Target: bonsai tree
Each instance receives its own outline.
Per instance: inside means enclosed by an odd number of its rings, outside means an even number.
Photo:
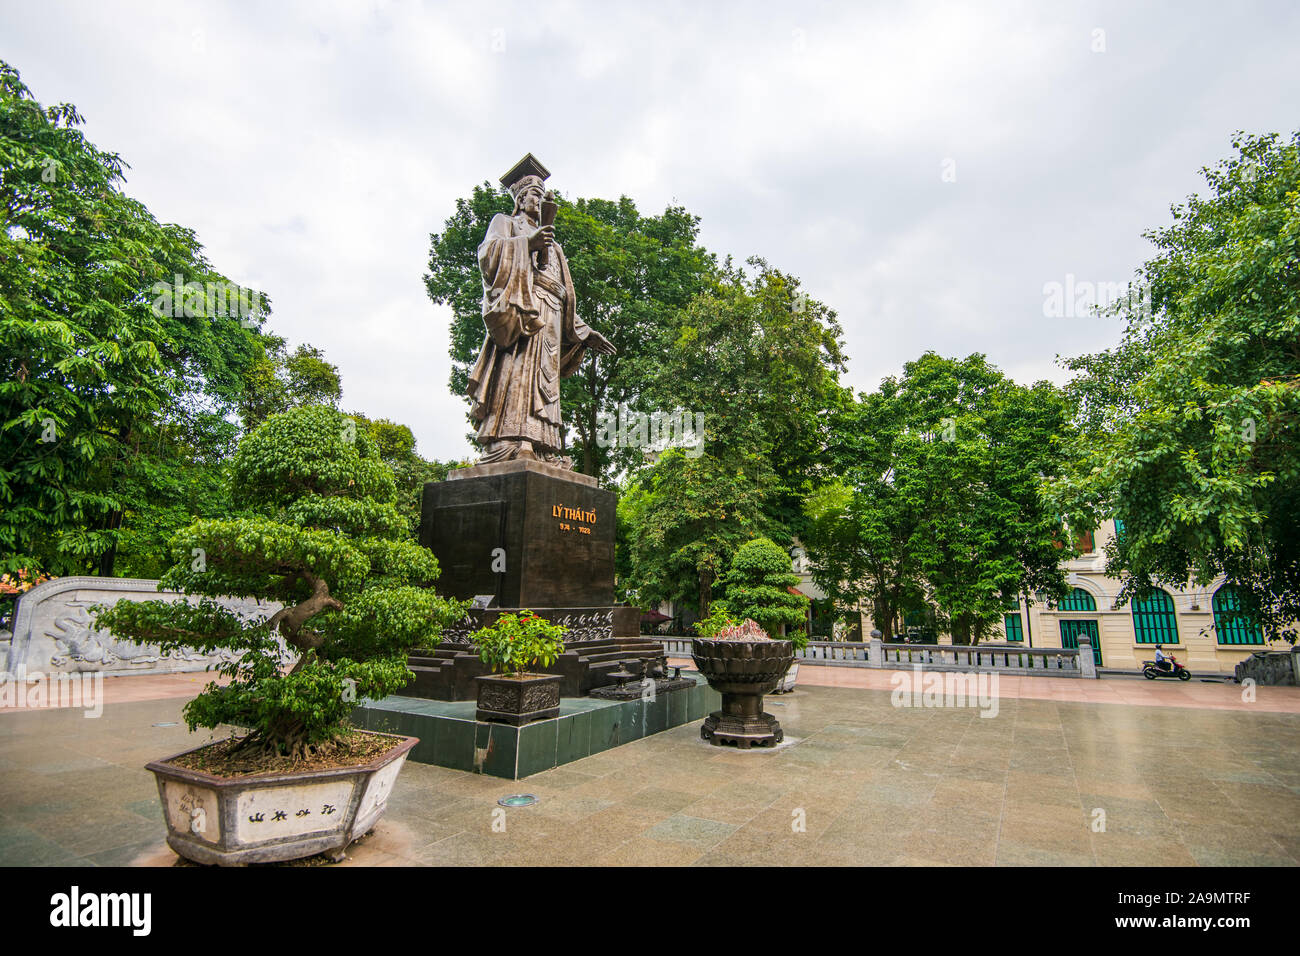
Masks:
[[[766,537],[760,537],[749,541],[737,550],[725,579],[726,589],[726,612],[734,621],[753,620],[771,636],[779,636],[781,624],[794,628],[804,624],[809,600],[805,595],[790,592],[800,579],[792,570],[790,557],[785,550]],[[806,634],[802,634],[802,640],[797,645],[807,643]]]
[[[528,610],[503,614],[492,625],[475,631],[469,639],[479,648],[481,661],[495,673],[499,671],[510,677],[519,677],[531,666],[547,667],[554,663],[564,649],[562,638],[567,631],[566,626],[554,624]]]
[[[215,669],[231,679],[228,685],[209,684],[183,711],[189,729],[230,724],[250,731],[237,745],[293,758],[333,752],[350,731],[346,722],[358,698],[379,698],[402,688],[414,677],[405,664],[412,646],[434,643],[442,626],[463,618],[465,603],[439,597],[431,587],[440,570],[432,554],[409,539],[407,524],[395,503],[395,481],[361,428],[334,409],[315,405],[273,415],[240,441],[230,472],[230,497],[256,516],[231,520],[198,520],[173,537],[169,545],[175,562],[159,584],[194,597],[188,602],[120,602],[99,614],[96,625],[135,642],[160,644],[166,650],[182,646],[232,655]],[[229,596],[281,603],[279,610],[245,619],[216,599]]]

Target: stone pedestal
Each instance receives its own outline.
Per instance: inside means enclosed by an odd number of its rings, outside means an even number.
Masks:
[[[436,555],[442,572],[436,586],[439,592],[459,599],[491,597],[490,607],[472,610],[462,624],[445,629],[440,646],[418,651],[409,662],[417,678],[403,693],[440,700],[467,700],[476,697],[475,678],[487,672],[468,636],[493,622],[502,612],[526,608],[567,628],[565,654],[545,672],[562,676],[562,696],[580,696],[614,681],[607,676],[628,659],[655,660],[663,658],[662,644],[639,635],[640,609],[614,604],[614,550],[616,494],[596,486],[595,479],[538,461],[517,460],[453,470],[445,482],[428,483],[423,490],[420,542]]]
[[[536,461],[518,460],[453,470],[447,481],[425,484],[419,542],[433,551],[441,567],[438,592],[462,599],[491,595],[497,608],[591,608],[614,604],[614,546],[616,494],[597,487],[593,478]]]

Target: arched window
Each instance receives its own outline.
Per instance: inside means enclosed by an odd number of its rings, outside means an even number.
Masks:
[[[1059,602],[1058,609],[1062,611],[1096,611],[1096,604],[1092,595],[1084,589],[1076,587]]]
[[[1137,644],[1178,644],[1179,639],[1173,601],[1170,595],[1162,589],[1154,589],[1145,595],[1132,601],[1132,612]]]
[[[1212,600],[1212,606],[1218,643],[1232,645],[1264,644],[1261,628],[1246,614],[1242,611],[1240,598],[1236,591],[1227,584],[1218,589]]]

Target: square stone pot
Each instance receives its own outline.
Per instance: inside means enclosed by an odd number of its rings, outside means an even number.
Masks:
[[[795,661],[790,666],[780,683],[773,692],[775,694],[784,694],[793,691],[796,683],[799,666],[799,662]]]
[[[168,830],[167,843],[178,855],[197,863],[228,866],[299,859],[326,852],[336,863],[344,858],[348,844],[371,829],[386,810],[387,799],[409,751],[418,743],[418,738],[379,734],[391,738],[394,746],[367,764],[313,771],[233,777],[221,777],[171,764],[173,760],[212,745],[207,744],[146,765],[156,778]]]
[[[561,675],[524,674],[517,677],[498,675],[477,676],[477,720],[502,722],[518,726],[534,721],[559,717]]]

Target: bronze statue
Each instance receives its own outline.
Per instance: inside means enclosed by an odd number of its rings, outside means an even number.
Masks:
[[[562,455],[560,395],[560,379],[577,371],[587,348],[610,356],[617,352],[611,343],[577,317],[574,289],[566,257],[553,235],[554,195],[543,188],[549,172],[529,153],[500,180],[515,198],[512,215],[496,214],[477,252],[484,292],[482,307],[487,334],[480,356],[469,376],[469,394],[473,400],[472,419],[479,423],[477,438],[482,450],[481,463],[533,458],[572,468],[571,460]]]

